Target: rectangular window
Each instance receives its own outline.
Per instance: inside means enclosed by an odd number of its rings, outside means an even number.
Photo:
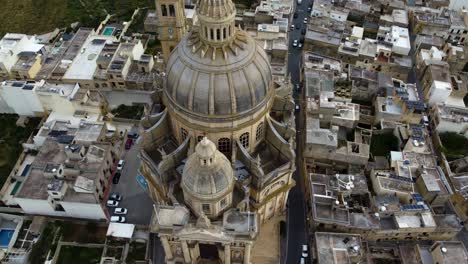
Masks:
[[[202,209],[204,213],[209,213],[207,214],[211,213],[210,205],[208,204],[202,204]]]
[[[225,198],[223,199],[222,199],[220,203],[220,207],[223,209],[226,205],[226,198]]]

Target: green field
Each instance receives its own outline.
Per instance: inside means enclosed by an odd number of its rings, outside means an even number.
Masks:
[[[439,149],[445,154],[446,158],[450,161],[454,160],[468,156],[468,139],[462,135],[456,133],[450,132],[446,132],[444,133],[440,133],[439,136],[443,146]]]
[[[28,123],[25,128],[16,126],[17,115],[7,114],[1,114],[0,117],[0,182],[0,189],[4,183],[22,151],[22,147],[21,143],[25,142],[36,127],[40,123],[40,118],[30,118]]]
[[[77,22],[81,22],[82,26],[96,27],[107,13],[116,14],[116,17],[125,20],[129,19],[135,8],[140,7],[154,7],[154,0],[1,0],[2,8],[0,8],[0,37],[9,32],[32,34],[39,34],[49,32],[56,28],[66,28],[72,23]]]
[[[88,248],[84,247],[66,246],[62,246],[59,255],[58,259],[57,264],[96,264],[100,263],[100,261],[103,249],[101,248]]]
[[[392,132],[386,132],[388,133],[378,134],[373,134],[371,140],[370,152],[371,152],[373,156],[388,156],[390,153],[390,151],[398,151],[398,139],[394,136]]]

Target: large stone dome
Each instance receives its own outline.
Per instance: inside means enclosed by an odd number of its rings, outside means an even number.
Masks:
[[[165,89],[165,98],[174,109],[190,116],[216,118],[224,118],[238,114],[247,114],[267,104],[273,93],[271,82],[271,68],[265,51],[244,31],[235,28],[233,11],[229,8],[222,8],[225,0],[203,1],[198,11],[200,15],[200,26],[183,39],[173,51],[169,57],[166,70],[167,74]]]
[[[181,185],[185,195],[187,194],[200,200],[213,200],[232,192],[234,185],[234,173],[231,164],[224,154],[223,154],[217,150],[215,144],[205,137],[203,140],[198,143],[195,149],[195,153],[188,158],[184,167],[182,176]]]

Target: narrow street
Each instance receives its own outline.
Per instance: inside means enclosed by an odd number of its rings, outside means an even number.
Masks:
[[[305,199],[303,191],[304,189],[304,175],[302,175],[302,153],[301,146],[303,146],[303,139],[301,135],[304,131],[302,113],[302,92],[305,89],[302,87],[299,91],[294,88],[294,97],[296,101],[300,106],[300,111],[296,111],[296,128],[297,132],[296,139],[296,171],[293,176],[296,181],[296,186],[290,191],[288,203],[287,230],[287,251],[285,255],[285,263],[299,263],[301,256],[301,249],[303,244],[307,244],[308,237],[306,227]],[[288,73],[289,73],[293,84],[300,84],[300,74],[302,62],[302,48],[292,47],[293,40],[298,40],[302,37],[301,32],[302,28],[307,27],[303,22],[305,17],[309,18],[309,13],[307,9],[312,2],[304,0],[300,5],[296,4],[296,8],[297,17],[292,20],[291,25],[295,25],[295,29],[290,31],[289,36]],[[297,28],[300,24],[300,29]]]

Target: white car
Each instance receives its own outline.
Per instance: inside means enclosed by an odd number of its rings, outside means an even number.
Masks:
[[[303,246],[302,244],[302,258],[307,258],[308,256],[308,246],[304,244]]]
[[[300,259],[300,264],[305,264],[305,259],[303,258]]]
[[[297,0],[297,4],[300,5],[302,2],[302,0]]]
[[[114,214],[119,215],[123,215],[127,214],[128,210],[125,208],[117,208],[114,210]]]
[[[112,193],[109,197],[110,200],[120,201],[122,200],[122,196],[118,193]]]
[[[306,18],[304,18],[303,23],[306,24],[308,23],[308,19]]]
[[[108,200],[107,202],[107,206],[112,207],[117,207],[119,204],[119,202],[114,200]]]
[[[292,45],[293,47],[297,47],[298,45],[298,40],[294,40]]]
[[[118,164],[117,165],[117,171],[122,171],[123,168],[125,163],[124,160],[119,160]]]
[[[294,30],[295,29],[295,25],[293,25],[295,24],[291,25],[291,30]]]
[[[111,222],[124,223],[126,220],[126,218],[122,216],[111,216],[110,222],[111,220]]]
[[[302,43],[299,43],[298,46],[298,48],[302,48]]]

